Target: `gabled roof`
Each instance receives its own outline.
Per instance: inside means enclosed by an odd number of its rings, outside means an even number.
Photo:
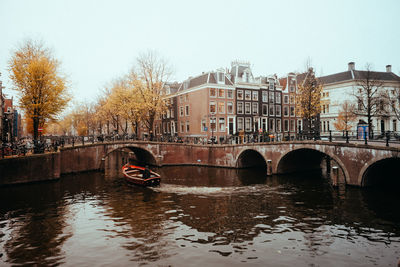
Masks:
[[[385,81],[400,81],[400,77],[395,74],[392,72],[379,72],[371,71],[370,74],[374,79]],[[365,71],[359,71],[355,70],[353,71],[354,73],[355,79],[366,79],[364,78],[368,75],[367,73],[369,72]]]
[[[282,91],[283,90],[287,89],[287,78],[281,78],[279,79],[279,83],[282,87]]]
[[[217,73],[215,72],[208,72],[200,75],[196,77],[190,78],[183,82],[178,91],[182,91],[205,84],[221,84],[217,82]],[[229,86],[233,86],[232,82],[226,74],[224,72],[225,78],[224,84]]]
[[[327,84],[344,81],[352,80],[352,76],[351,71],[344,71],[346,72],[342,72],[330,75],[324,76],[319,78],[320,80],[323,84]]]
[[[325,76],[319,78],[322,82],[324,84],[329,84],[333,83],[340,82],[365,79],[365,78],[368,74],[368,71],[364,71],[354,70],[352,71],[347,71],[334,74]],[[392,72],[379,72],[371,71],[370,74],[373,79],[383,81],[396,81],[400,82],[400,77],[395,74]]]

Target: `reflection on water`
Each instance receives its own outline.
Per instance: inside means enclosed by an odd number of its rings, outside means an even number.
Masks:
[[[349,187],[344,191],[334,190],[319,173],[303,175],[277,176],[267,177],[264,170],[238,170],[198,167],[165,167],[157,170],[163,177],[161,186],[156,188],[143,188],[129,185],[121,178],[104,177],[103,173],[88,173],[64,176],[60,181],[55,182],[0,188],[0,259],[0,265],[56,265],[61,264],[69,266],[100,265],[197,266],[204,263],[213,266],[230,265],[237,266],[249,264],[257,266],[274,266],[345,265],[350,266],[395,265],[400,258],[400,216],[398,209],[400,198],[398,194]]]

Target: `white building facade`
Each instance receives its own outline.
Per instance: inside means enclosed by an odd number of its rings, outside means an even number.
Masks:
[[[320,115],[321,125],[321,134],[328,133],[330,130],[337,134],[340,129],[336,129],[334,126],[342,109],[342,105],[346,100],[355,105],[356,109],[358,104],[356,94],[360,89],[360,80],[362,80],[366,71],[355,70],[355,62],[349,62],[347,71],[326,76],[325,76],[319,78],[323,85],[321,100],[321,111]],[[375,115],[372,120],[372,129],[375,134],[379,134],[389,131],[397,132],[400,131],[400,123],[399,121],[390,107],[384,107],[386,112],[382,112]],[[400,86],[400,77],[395,74],[391,71],[391,65],[386,65],[386,72],[373,72],[375,77],[380,81],[379,93],[390,92],[393,90],[399,90]],[[367,122],[367,116],[359,116],[351,125],[351,131],[356,131],[357,123],[361,120]]]

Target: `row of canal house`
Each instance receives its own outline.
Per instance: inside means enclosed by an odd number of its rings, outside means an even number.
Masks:
[[[231,63],[231,69],[221,69],[203,73],[195,77],[191,77],[181,83],[175,83],[167,85],[167,93],[166,100],[169,107],[167,111],[156,124],[155,131],[156,136],[177,136],[183,138],[197,138],[201,141],[207,141],[214,137],[218,142],[222,142],[231,136],[265,133],[272,134],[280,138],[292,136],[301,129],[302,121],[296,116],[295,105],[295,97],[297,85],[295,73],[291,73],[285,78],[278,79],[275,75],[254,77],[249,63],[236,61]]]

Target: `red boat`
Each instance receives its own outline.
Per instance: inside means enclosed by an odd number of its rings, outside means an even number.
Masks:
[[[143,186],[155,186],[160,184],[161,178],[159,174],[148,169],[143,167],[127,164],[122,167],[122,171],[127,181],[130,183]]]

